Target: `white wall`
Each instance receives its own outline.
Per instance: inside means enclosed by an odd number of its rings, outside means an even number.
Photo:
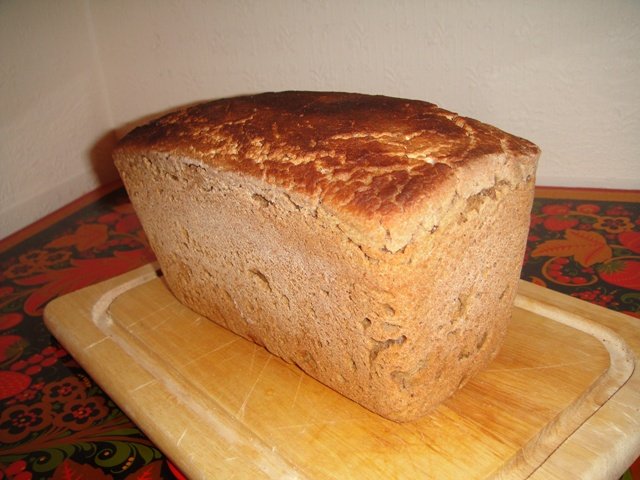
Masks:
[[[78,46],[75,38],[59,39],[52,35],[74,19],[82,24],[82,10],[75,2],[34,4],[50,13],[32,12],[31,23],[49,18],[43,30],[33,28],[34,39],[22,44],[17,27],[1,36],[2,44],[9,43],[16,56],[38,57],[35,50],[74,44],[76,61],[63,65],[47,64],[39,68],[56,81],[74,77],[86,99],[71,123],[86,127],[75,133],[76,144],[91,145],[99,126],[123,130],[142,117],[193,101],[261,91],[291,89],[340,90],[385,94],[433,101],[446,108],[483,120],[538,143],[543,149],[538,184],[640,189],[640,1],[542,0],[531,2],[507,0],[466,1],[298,0],[215,1],[175,0],[112,0],[107,2],[87,0],[90,20],[73,35],[96,39],[97,51],[92,65],[90,47]],[[48,171],[41,170],[22,183],[57,190],[70,176],[52,182]],[[18,124],[18,113],[8,120],[13,133],[42,130],[43,122],[34,116]],[[41,151],[62,148],[57,137],[45,136],[34,140]],[[23,103],[29,106],[25,88],[15,84],[8,89],[17,91],[16,111],[21,112]],[[30,149],[13,148],[11,154],[28,161]],[[5,10],[28,9],[17,1],[2,4]],[[106,91],[100,91],[99,69],[94,66],[100,64]],[[67,169],[68,175],[80,168],[75,160]],[[14,161],[3,152],[1,166]],[[69,92],[63,92],[55,98],[70,98]],[[4,217],[18,210],[8,207]],[[78,75],[78,63],[86,68]],[[46,87],[50,79],[35,86]]]
[[[54,2],[22,1],[0,1],[0,239],[115,176],[103,149],[110,144],[112,121],[109,116],[103,85],[88,19],[88,11],[83,0],[58,0]]]

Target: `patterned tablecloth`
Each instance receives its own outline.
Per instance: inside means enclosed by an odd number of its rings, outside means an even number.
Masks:
[[[47,302],[61,295],[123,273],[154,259],[124,190],[117,184],[98,190],[0,242],[0,479],[134,479],[185,478],[180,472],[122,412],[48,332],[42,321],[43,309]],[[640,318],[640,192],[542,188],[537,192],[521,278],[581,299]],[[640,461],[636,461],[622,478],[640,480]]]

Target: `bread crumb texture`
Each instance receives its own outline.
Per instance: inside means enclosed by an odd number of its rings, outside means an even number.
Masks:
[[[409,421],[424,415],[453,393],[497,354],[507,329],[527,235],[538,151],[534,144],[477,121],[456,115],[427,102],[357,94],[316,92],[281,92],[219,100],[180,110],[130,132],[114,152],[115,161],[172,291],[186,305],[277,355],[370,410],[395,421]]]

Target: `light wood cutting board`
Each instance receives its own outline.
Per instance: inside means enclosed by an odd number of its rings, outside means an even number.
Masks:
[[[130,273],[54,300],[45,310],[45,320],[50,330],[129,416],[192,478],[451,478],[523,478],[545,472],[541,478],[561,477],[569,467],[568,478],[598,478],[602,463],[596,457],[582,460],[597,476],[586,477],[586,466],[567,467],[564,450],[599,415],[593,415],[631,385],[630,416],[640,407],[638,379],[634,369],[636,354],[617,333],[593,320],[606,310],[595,307],[579,314],[569,312],[584,309],[583,302],[558,297],[548,302],[549,291],[522,281],[506,343],[493,363],[430,415],[416,422],[397,424],[377,416],[326,387],[257,346],[233,334],[184,307],[172,295],[152,264]],[[614,420],[616,429],[627,432],[625,447],[606,454],[604,475],[616,474],[640,447],[640,419]],[[633,341],[640,348],[640,337],[636,328]],[[579,454],[582,443],[568,453]]]

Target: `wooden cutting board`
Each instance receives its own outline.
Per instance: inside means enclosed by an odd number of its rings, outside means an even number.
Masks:
[[[562,296],[549,296],[550,291],[522,281],[506,343],[493,363],[430,415],[416,422],[397,424],[377,416],[307,376],[303,372],[186,308],[174,298],[152,264],[117,278],[59,298],[47,306],[44,317],[48,327],[113,399],[190,478],[431,478],[444,479],[553,477],[580,478],[599,478],[599,474],[613,475],[627,466],[632,456],[640,451],[639,379],[634,369],[636,354],[616,332],[597,323],[598,315],[626,323],[626,317]],[[603,451],[575,461],[586,441],[574,439],[596,419],[626,436],[622,447],[606,443],[594,447]],[[624,418],[600,419],[599,410],[622,394],[624,405],[616,405],[611,415]],[[633,323],[625,324],[634,344],[640,349],[640,336]],[[601,424],[586,439],[602,437]]]

